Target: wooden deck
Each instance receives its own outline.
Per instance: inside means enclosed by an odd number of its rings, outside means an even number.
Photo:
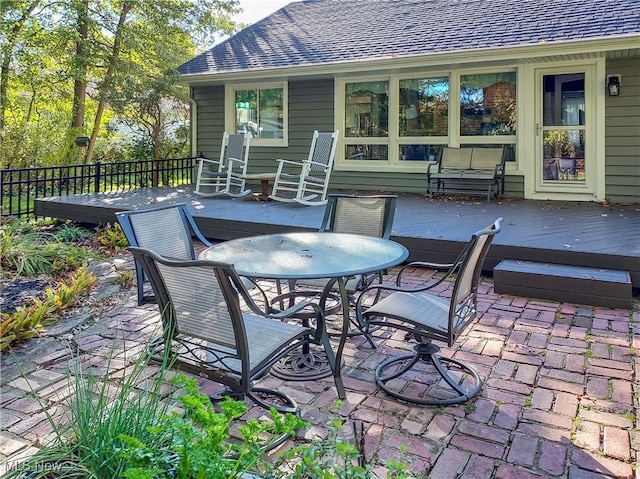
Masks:
[[[510,259],[628,271],[636,293],[640,287],[640,210],[638,205],[603,205],[594,203],[518,200],[485,203],[484,199],[455,201],[431,200],[417,194],[399,194],[392,238],[406,246],[410,252],[410,259],[440,262],[451,261],[471,234],[500,217],[504,218],[502,230],[493,243],[484,268],[489,272],[503,259]],[[53,197],[36,200],[35,211],[38,216],[60,218],[94,224],[114,223],[116,211],[152,207],[156,204],[186,203],[206,237],[217,240],[224,240],[264,233],[316,230],[321,223],[324,208],[277,202],[247,201],[224,197],[204,198],[195,195],[190,187],[151,188],[132,191]]]

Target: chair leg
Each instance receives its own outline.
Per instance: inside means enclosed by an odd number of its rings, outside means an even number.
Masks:
[[[400,356],[387,359],[378,366],[375,373],[375,379],[378,386],[392,397],[414,404],[439,406],[462,403],[479,393],[483,383],[476,371],[469,366],[455,359],[443,357],[437,354],[440,348],[432,343],[425,343],[414,346],[415,353]],[[434,371],[444,382],[437,380],[426,384],[415,379],[418,374],[426,374],[413,370],[414,366],[425,364],[432,365]],[[408,373],[407,380],[393,381]],[[420,392],[420,386],[426,386]]]

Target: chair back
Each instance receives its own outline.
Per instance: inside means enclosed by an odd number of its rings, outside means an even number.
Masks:
[[[449,334],[449,346],[451,346],[469,323],[475,319],[477,314],[477,288],[483,265],[494,236],[499,233],[501,229],[502,218],[499,218],[491,225],[473,235],[462,252],[458,257],[453,267],[458,269],[450,305],[448,330]]]
[[[231,170],[242,169],[246,170],[246,166],[248,158],[250,139],[248,135],[246,136],[242,133],[229,134],[225,132],[223,138],[220,163]]]
[[[333,194],[328,196],[328,201],[320,230],[321,232],[326,231],[364,235],[388,239],[391,233],[396,206],[397,196],[393,195],[374,195],[364,196]]]
[[[196,224],[194,219],[183,204],[175,204],[152,209],[119,212],[115,215],[128,241],[130,246],[141,247],[152,250],[161,256],[185,260],[196,259],[192,238],[192,233],[206,246],[212,245],[203,236]],[[136,260],[136,274],[138,293],[138,305],[156,300],[153,295],[145,294],[144,288],[145,278],[142,267]]]
[[[195,254],[189,224],[187,218],[187,214],[184,205],[180,204],[145,210],[120,212],[115,215],[131,246],[137,246],[151,250],[164,257],[186,260],[195,258]]]
[[[338,132],[322,132],[315,131],[313,137],[309,155],[310,171],[317,172],[327,172],[331,170],[333,163],[337,142]]]
[[[227,264],[199,260],[175,261],[161,257],[151,250],[135,247],[129,247],[131,252],[144,269],[151,282],[162,317],[165,343],[177,341],[188,349],[183,354],[194,356],[185,358],[190,362],[206,362],[209,369],[217,364],[222,370],[233,370],[238,374],[240,368],[248,367],[248,352],[246,332],[237,291],[246,291],[232,266]],[[206,353],[206,357],[199,357],[195,350]],[[202,340],[199,348],[193,338]],[[241,360],[242,366],[231,360]]]

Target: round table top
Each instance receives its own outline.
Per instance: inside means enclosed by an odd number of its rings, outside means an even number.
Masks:
[[[323,232],[295,233],[262,235],[237,239],[220,243],[208,248],[200,254],[198,258],[233,264],[238,274],[249,277],[279,279],[302,279],[346,277],[385,269],[401,263],[408,257],[408,250],[402,245],[393,241],[379,238],[359,235]]]

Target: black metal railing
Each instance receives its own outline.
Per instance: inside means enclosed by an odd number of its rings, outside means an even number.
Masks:
[[[130,162],[104,163],[97,162],[93,164],[11,169],[0,170],[0,200],[2,215],[23,216],[34,215],[34,200],[42,197],[136,189],[145,187],[172,186],[191,183],[195,157],[170,159],[156,159]]]

